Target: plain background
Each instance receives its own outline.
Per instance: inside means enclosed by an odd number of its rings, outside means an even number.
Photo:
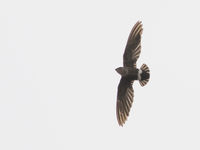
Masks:
[[[86,0],[62,1],[51,1],[39,0],[29,1],[21,0],[17,1],[1,0],[0,5],[0,150],[77,150],[82,149],[93,150],[112,149],[119,150],[123,149],[130,150],[170,150],[184,149],[200,150],[200,111],[199,80],[200,48],[199,43],[200,27],[200,16],[199,1],[170,0],[164,1],[156,0],[146,1],[142,0],[118,1],[103,0],[99,1]],[[137,81],[133,85],[135,93],[134,103],[129,117],[124,127],[118,127],[115,111],[117,88],[120,77],[114,69],[122,65],[122,57],[128,36],[132,27],[138,20],[142,20],[144,29],[142,37],[142,51],[138,63],[138,68],[145,62],[151,69],[151,80],[145,87],[141,87]]]

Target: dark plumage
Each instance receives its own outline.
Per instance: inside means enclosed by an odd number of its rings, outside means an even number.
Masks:
[[[118,84],[117,103],[116,109],[117,119],[120,126],[123,126],[129,115],[130,109],[132,105],[133,101],[134,93],[132,86],[134,80],[139,80],[140,85],[143,86],[148,82],[150,77],[150,73],[149,69],[147,65],[143,64],[140,69],[136,68],[136,63],[138,58],[139,58],[141,51],[141,35],[143,30],[142,25],[140,21],[138,21],[134,26],[131,31],[129,36],[123,57],[123,67],[120,67],[115,70],[121,75],[121,79],[119,85]]]

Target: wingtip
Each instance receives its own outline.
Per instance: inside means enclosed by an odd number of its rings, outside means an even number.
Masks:
[[[123,127],[123,123],[124,124],[126,119],[124,118],[123,117],[121,113],[120,112],[121,108],[122,110],[121,106],[122,108],[122,104],[118,99],[117,102],[117,107],[116,112],[117,110],[116,114],[117,112],[117,121],[119,125],[119,126]]]
[[[118,120],[118,125],[121,127],[123,127],[124,124],[125,123]]]
[[[142,26],[142,22],[143,21],[139,20],[135,23],[137,24],[141,24]]]
[[[123,124],[119,124],[120,127],[123,127]]]

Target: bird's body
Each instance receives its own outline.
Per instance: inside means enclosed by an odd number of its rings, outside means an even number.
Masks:
[[[142,86],[146,85],[149,80],[150,76],[150,72],[149,69],[146,64],[143,64],[139,70],[136,66],[136,62],[139,57],[141,50],[141,37],[142,31],[143,31],[141,22],[138,21],[133,28],[129,36],[125,50],[123,57],[123,67],[120,67],[115,70],[121,75],[121,78],[120,82],[118,86],[117,101],[117,109],[116,107],[117,118],[119,125],[123,126],[129,115],[130,109],[132,105],[133,101],[134,93],[132,86],[132,85],[135,80],[139,80],[139,82]]]

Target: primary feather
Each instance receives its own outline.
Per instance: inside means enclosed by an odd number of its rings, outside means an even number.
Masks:
[[[143,30],[142,25],[142,24],[139,20],[134,26],[131,31],[129,35],[125,50],[123,57],[123,63],[124,67],[136,67],[136,62],[140,55],[141,51],[141,35]]]

